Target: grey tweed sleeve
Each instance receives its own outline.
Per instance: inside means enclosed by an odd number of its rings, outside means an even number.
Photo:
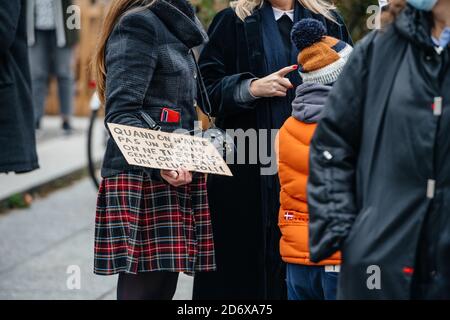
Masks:
[[[243,104],[249,103],[254,101],[258,99],[258,97],[253,96],[250,91],[250,86],[252,82],[259,78],[251,78],[253,79],[248,79],[241,81],[239,85],[235,88],[234,94],[234,98],[236,102]]]

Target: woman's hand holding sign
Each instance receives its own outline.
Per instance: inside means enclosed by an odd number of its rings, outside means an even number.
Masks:
[[[172,186],[179,187],[184,185],[189,184],[192,182],[192,173],[186,170],[182,169],[178,170],[161,170],[161,177]]]
[[[258,97],[285,97],[288,90],[293,88],[293,86],[289,79],[285,77],[289,73],[298,69],[298,65],[293,65],[284,68],[263,78],[253,81],[250,86],[250,92],[253,96]]]

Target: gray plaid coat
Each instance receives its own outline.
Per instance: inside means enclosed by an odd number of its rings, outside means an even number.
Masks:
[[[143,111],[159,123],[163,131],[173,131],[178,128],[192,130],[197,116],[194,103],[197,94],[196,81],[197,77],[194,59],[191,53],[191,49],[206,42],[207,36],[197,19],[191,6],[185,0],[157,1],[149,8],[139,8],[131,11],[121,18],[110,35],[106,50],[106,123],[115,123],[139,127],[147,127],[139,112]],[[143,169],[129,166],[111,138],[108,143],[103,165],[102,173],[103,177],[113,176],[120,172]],[[181,115],[179,123],[172,123],[160,122],[162,108],[169,108],[177,111]],[[158,178],[157,170],[145,170],[153,177]]]

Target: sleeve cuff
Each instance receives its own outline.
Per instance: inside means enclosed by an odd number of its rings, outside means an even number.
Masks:
[[[234,97],[236,101],[237,102],[243,104],[252,102],[258,99],[258,97],[253,96],[250,91],[250,86],[253,81],[259,79],[257,78],[250,78],[252,79],[248,79],[242,80],[236,88],[234,93]]]

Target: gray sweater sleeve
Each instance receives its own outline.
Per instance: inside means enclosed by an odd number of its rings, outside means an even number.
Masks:
[[[249,103],[254,101],[259,98],[254,96],[253,96],[250,91],[251,82],[259,78],[251,78],[253,79],[248,79],[241,81],[241,82],[236,88],[234,92],[234,97],[235,101],[242,104]]]

